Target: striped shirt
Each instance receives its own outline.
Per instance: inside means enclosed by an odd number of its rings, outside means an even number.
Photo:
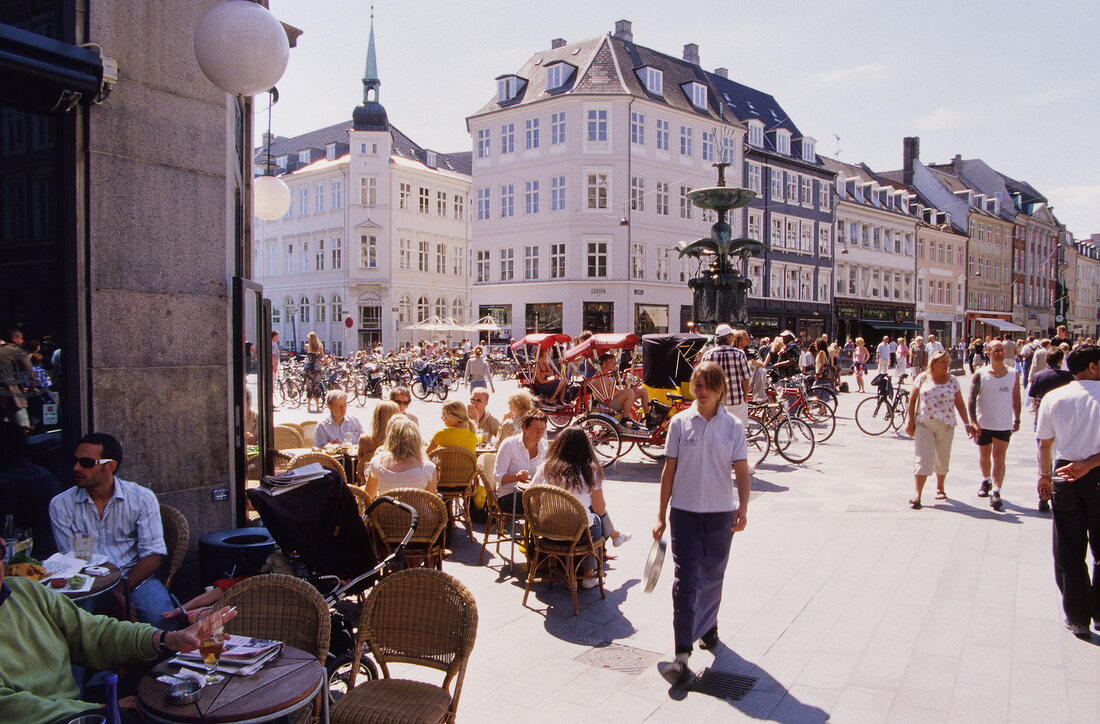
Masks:
[[[721,345],[708,350],[703,356],[701,361],[712,361],[718,364],[726,375],[727,383],[726,405],[739,405],[745,402],[742,382],[751,380],[751,374],[746,355],[742,350],[729,345]]]

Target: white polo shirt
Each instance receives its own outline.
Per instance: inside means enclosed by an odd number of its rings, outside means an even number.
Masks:
[[[1100,452],[1100,381],[1084,380],[1075,380],[1046,394],[1041,401],[1036,424],[1036,438],[1042,440],[1054,438],[1054,459],[1059,460],[1080,461]]]
[[[737,509],[738,504],[731,463],[747,459],[747,442],[743,424],[720,406],[709,421],[698,410],[696,403],[690,408],[674,416],[669,425],[665,450],[666,457],[676,459],[677,463],[671,498],[671,507],[693,513],[728,512]]]

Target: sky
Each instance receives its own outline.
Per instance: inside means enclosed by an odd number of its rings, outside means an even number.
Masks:
[[[818,152],[883,171],[901,168],[903,136],[919,135],[923,163],[947,162],[955,155],[982,159],[1009,177],[1029,182],[1049,199],[1056,215],[1078,239],[1100,232],[1100,142],[1093,138],[1100,115],[1100,54],[1095,51],[1095,30],[1100,19],[1100,3],[1090,0],[1047,0],[1044,4],[1014,0],[924,0],[920,2],[833,0],[682,0],[673,3],[663,0],[377,0],[374,9],[380,96],[391,123],[423,147],[443,152],[471,150],[465,120],[495,95],[495,77],[517,71],[529,57],[560,37],[572,42],[609,33],[618,19],[631,20],[635,43],[679,58],[684,44],[697,43],[703,68],[728,67],[731,79],[773,95],[803,133],[816,139]],[[270,0],[272,13],[303,31],[278,88],[281,98],[272,111],[274,134],[288,137],[347,120],[360,100],[370,21],[368,0]],[[267,126],[267,102],[257,97],[256,135]]]

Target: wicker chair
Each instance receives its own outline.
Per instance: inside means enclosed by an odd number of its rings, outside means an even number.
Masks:
[[[319,451],[312,451],[295,455],[289,464],[288,470],[295,469],[313,463],[319,463],[324,467],[338,472],[341,479],[346,485],[347,481],[343,465],[334,457],[326,453]]]
[[[477,456],[466,448],[454,447],[444,447],[434,450],[429,456],[436,466],[438,474],[437,491],[447,507],[448,513],[448,524],[453,525],[457,519],[458,513],[454,506],[461,505],[463,520],[468,533],[473,541],[473,529],[466,500],[473,494],[473,488],[477,475]]]
[[[302,424],[294,422],[284,422],[279,424],[285,427],[289,427],[295,429],[302,438],[303,442],[308,442],[304,432]],[[311,440],[312,436],[308,439]]]
[[[285,425],[276,425],[274,428],[274,446],[277,450],[281,450],[301,448],[305,447],[303,441],[301,432],[296,428]]]
[[[365,490],[355,486],[349,486],[350,491],[355,499],[360,517],[364,517],[367,507],[371,504],[372,500]]]
[[[179,510],[169,505],[161,504],[160,509],[164,540],[168,554],[168,573],[165,583],[165,587],[170,590],[175,576],[183,562],[188,548],[190,535],[189,526],[185,517]]]
[[[442,572],[428,569],[416,569],[398,572],[380,581],[369,594],[362,610],[353,660],[359,660],[366,645],[380,666],[383,678],[356,683],[357,670],[352,670],[348,693],[332,706],[331,721],[335,724],[361,724],[365,722],[454,722],[468,660],[475,641],[478,618],[476,602],[468,589],[456,579]],[[441,687],[418,681],[391,678],[388,666],[390,662],[425,666],[445,672]]]
[[[370,458],[359,457],[356,466],[355,484],[361,487],[365,487],[368,473],[368,469],[370,462]]]
[[[578,499],[566,490],[550,485],[539,484],[529,487],[523,494],[523,502],[526,519],[532,530],[534,549],[530,562],[523,603],[526,604],[531,585],[536,578],[540,569],[544,568],[551,585],[556,569],[563,571],[572,596],[574,615],[578,615],[577,580],[591,575],[579,573],[586,557],[593,556],[597,564],[595,574],[599,583],[601,598],[606,598],[603,579],[605,541],[602,537],[594,541],[590,534],[587,512]]]
[[[446,506],[439,496],[419,488],[395,488],[382,493],[413,507],[418,512],[418,526],[404,552],[404,566],[408,568],[423,565],[441,570],[444,553],[443,533],[448,521]],[[402,540],[407,532],[409,524],[408,516],[398,508],[384,504],[373,511],[369,519],[388,556],[396,545]]]
[[[272,474],[280,474],[292,469],[290,464],[295,456],[276,450],[272,452],[272,461],[273,465]]]
[[[316,420],[309,420],[300,423],[300,429],[304,445],[307,447],[312,447],[314,443],[315,430],[318,424]]]
[[[502,541],[511,539],[514,528],[510,528],[506,535],[505,526],[513,526],[524,518],[522,511],[517,511],[514,520],[512,510],[502,510],[498,504],[497,495],[498,484],[494,474],[496,453],[483,453],[477,459],[478,474],[486,488],[486,510],[487,514],[484,537],[481,553],[479,554],[478,565],[482,564],[489,540],[490,534],[495,535],[495,553],[500,556],[500,545]]]

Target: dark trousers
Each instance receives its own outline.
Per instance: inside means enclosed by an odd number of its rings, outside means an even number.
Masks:
[[[733,511],[713,513],[694,513],[672,508],[670,514],[670,534],[675,574],[672,591],[674,640],[676,653],[689,653],[695,641],[717,624],[717,615],[721,600],[723,581],[732,539]]]
[[[1052,496],[1053,548],[1056,582],[1063,598],[1063,607],[1068,623],[1087,626],[1091,619],[1100,623],[1100,557],[1100,467],[1077,481],[1054,483]],[[1091,581],[1086,560],[1086,548],[1091,548],[1094,563]],[[1068,461],[1057,461],[1055,467],[1063,466]]]

